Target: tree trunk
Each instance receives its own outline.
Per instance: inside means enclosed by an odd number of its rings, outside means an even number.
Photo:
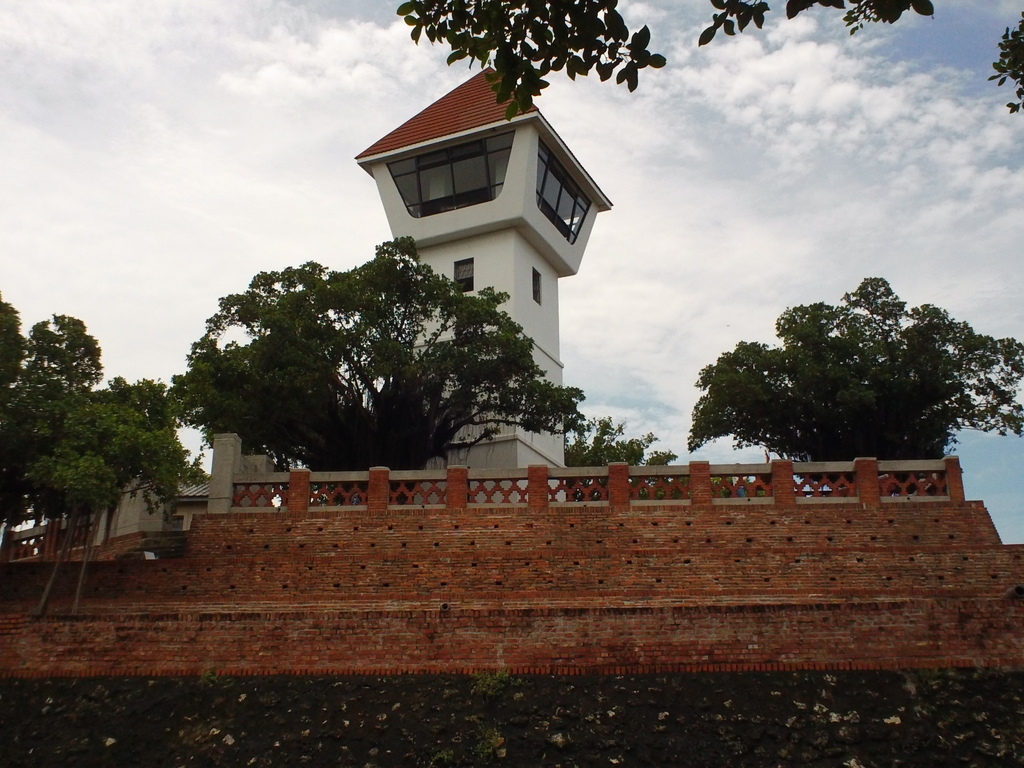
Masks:
[[[78,521],[78,508],[76,504],[72,509],[68,522],[68,531],[53,567],[49,580],[34,615],[37,617],[41,617],[45,615],[52,590],[57,578],[59,567],[68,554]]]
[[[87,516],[85,521],[86,529],[86,544],[81,566],[74,599],[71,611],[72,615],[77,614],[84,586],[88,562],[92,551],[95,536],[96,520],[99,514],[98,512],[91,516]]]
[[[11,524],[6,519],[3,523],[3,529],[0,533],[0,563],[8,562],[10,558]]]

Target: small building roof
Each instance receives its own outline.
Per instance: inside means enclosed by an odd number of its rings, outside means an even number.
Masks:
[[[198,484],[181,486],[178,490],[178,496],[179,500],[192,498],[203,499],[207,498],[209,494],[209,482]]]
[[[506,104],[498,104],[487,75],[494,72],[492,68],[486,68],[479,73],[430,105],[416,115],[357,155],[357,160],[434,140],[447,136],[462,133],[493,124],[505,123]],[[524,114],[537,112],[536,106],[532,106]]]

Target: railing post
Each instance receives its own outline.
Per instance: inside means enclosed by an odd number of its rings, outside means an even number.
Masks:
[[[288,512],[293,514],[297,513],[304,514],[308,512],[310,499],[310,470],[305,468],[291,470],[289,474],[289,483],[286,502]]]
[[[867,506],[879,506],[881,497],[878,464],[877,458],[855,458],[854,463],[855,482],[860,503]]]
[[[547,510],[549,503],[549,473],[547,465],[529,465],[528,470],[528,485],[527,489],[528,499],[528,506],[530,510]]]
[[[614,462],[607,465],[608,476],[608,494],[609,504],[612,508],[629,506],[630,502],[629,467],[628,463],[622,462]]]
[[[464,466],[453,466],[449,465],[447,469],[446,490],[446,508],[450,510],[466,508],[468,500],[468,468]]]
[[[212,514],[225,514],[231,511],[234,492],[234,475],[240,471],[242,463],[240,436],[233,433],[215,434],[213,442],[213,452],[207,511]]]
[[[708,505],[712,503],[712,488],[709,462],[703,461],[689,461],[690,493],[691,504],[703,504]]]
[[[789,460],[772,460],[771,465],[773,503],[777,505],[795,505],[794,470],[793,462]]]
[[[951,501],[958,502],[962,502],[966,500],[962,474],[962,470],[958,456],[945,456],[944,459],[946,478],[947,493]]]
[[[388,510],[390,494],[390,470],[386,467],[371,467],[369,470],[367,507],[369,512],[382,512]]]

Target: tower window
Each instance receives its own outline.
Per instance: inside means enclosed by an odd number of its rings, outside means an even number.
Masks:
[[[474,290],[474,262],[473,258],[456,261],[454,265],[454,280],[460,287],[463,292],[469,292]]]
[[[389,170],[411,216],[418,218],[494,200],[500,192],[504,182],[514,136],[513,131],[502,134],[461,144],[388,164]]]
[[[571,244],[575,242],[591,203],[565,169],[552,154],[542,141],[539,145],[537,187],[537,204],[540,209]]]
[[[542,302],[542,295],[541,274],[534,268],[532,271],[532,288],[533,298],[536,303],[541,304]]]

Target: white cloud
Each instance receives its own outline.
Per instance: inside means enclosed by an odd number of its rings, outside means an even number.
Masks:
[[[883,28],[849,37],[835,14],[808,14],[786,22],[777,9],[766,27],[696,49],[696,37],[710,18],[710,6],[654,0],[625,6],[629,19],[653,23],[653,48],[669,54],[668,68],[643,74],[636,94],[590,77],[572,83],[558,74],[538,105],[616,205],[600,217],[579,275],[563,281],[561,334],[567,381],[586,389],[588,413],[628,418],[631,433],[653,431],[683,456],[698,370],[741,340],[772,341],[774,320],[787,305],[837,300],[867,275],[884,275],[910,304],[937,303],[986,333],[1024,336],[1024,304],[1019,300],[1020,200],[1024,198],[1024,121],[1005,114],[1005,94],[973,83],[959,70],[921,66],[891,45],[899,36]],[[314,259],[343,269],[369,258],[374,244],[390,237],[372,180],[353,163],[354,155],[472,74],[444,66],[444,49],[412,45],[406,26],[378,9],[340,0],[329,18],[318,4],[101,0],[88,4],[42,0],[0,7],[0,290],[29,323],[58,311],[82,317],[103,345],[108,373],[134,378],[177,373],[218,297],[243,287],[255,272]],[[702,455],[729,458],[727,445],[714,445]]]

